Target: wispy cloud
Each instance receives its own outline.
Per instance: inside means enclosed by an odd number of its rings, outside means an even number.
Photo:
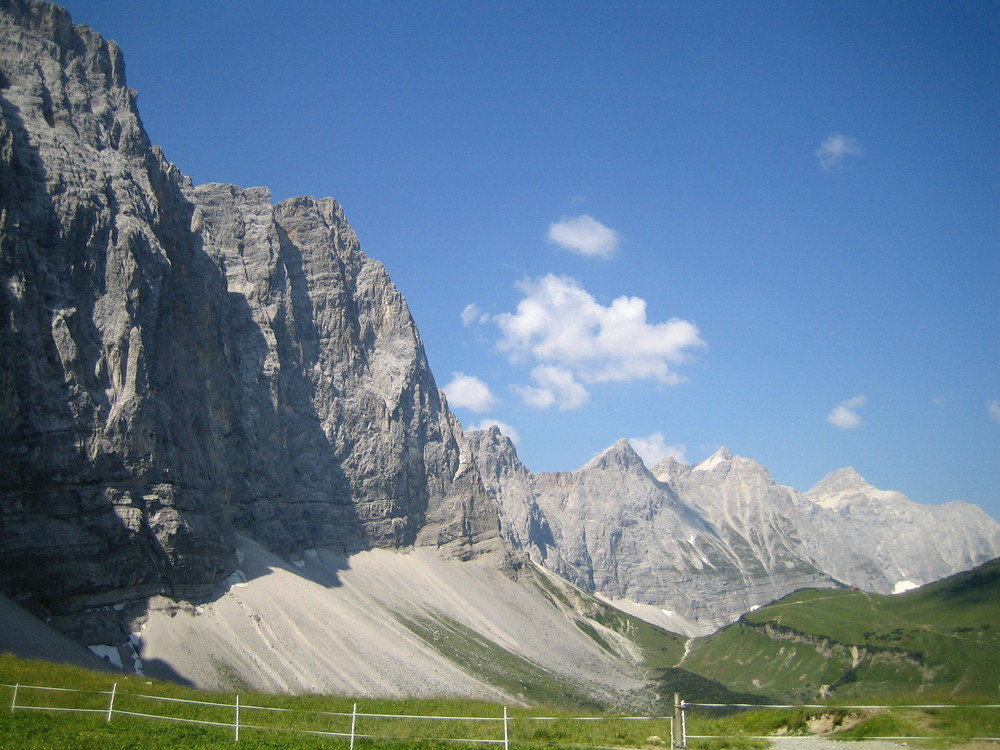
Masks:
[[[648,323],[645,299],[621,296],[607,306],[602,305],[573,278],[549,274],[538,279],[527,279],[517,285],[524,295],[515,312],[492,316],[503,336],[496,346],[514,361],[535,364],[531,374],[536,386],[521,386],[516,390],[529,405],[543,408],[558,404],[563,409],[576,408],[586,403],[588,394],[584,384],[653,380],[670,386],[683,380],[671,367],[689,359],[691,350],[706,346],[695,323],[676,318],[659,323]]]
[[[463,309],[460,315],[461,320],[464,326],[468,327],[474,323],[484,323],[488,322],[490,317],[488,313],[484,312],[476,303],[469,303]]]
[[[473,303],[468,303],[463,309],[460,315],[463,325],[468,326],[477,321],[482,315],[481,311],[477,304]]]
[[[1000,401],[990,399],[987,405],[989,415],[992,420],[1000,424]]]
[[[451,407],[466,408],[475,412],[484,412],[492,408],[499,401],[491,392],[488,385],[477,377],[467,375],[462,372],[453,372],[451,381],[442,388]]]
[[[826,137],[815,154],[819,161],[821,167],[826,170],[839,166],[846,156],[860,156],[863,150],[857,139],[838,133],[833,133]]]
[[[687,463],[686,452],[686,446],[679,444],[667,444],[662,431],[657,431],[646,437],[628,437],[629,442],[642,459],[648,468],[652,468],[665,458],[672,457],[682,463]]]
[[[620,241],[620,233],[586,214],[574,217],[562,217],[560,221],[549,224],[547,236],[550,241],[568,250],[587,256],[609,258],[618,248]]]
[[[510,439],[514,445],[520,444],[520,437],[518,432],[515,428],[508,424],[499,420],[491,418],[486,418],[476,423],[469,425],[465,431],[486,430],[495,425],[503,435]]]
[[[859,395],[842,402],[831,410],[827,416],[827,421],[839,428],[845,430],[859,428],[862,424],[862,417],[857,411],[866,404],[867,398],[863,395]]]

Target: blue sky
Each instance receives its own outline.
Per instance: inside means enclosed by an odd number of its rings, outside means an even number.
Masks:
[[[72,15],[121,45],[150,138],[193,180],[270,186],[275,200],[306,193],[340,200],[367,253],[383,262],[411,305],[437,379],[466,428],[496,419],[518,440],[519,456],[534,471],[573,470],[623,436],[651,457],[668,451],[697,463],[721,445],[764,463],[778,482],[806,489],[829,472],[850,464],[879,488],[900,490],[921,503],[968,499],[1000,518],[1000,38],[999,2],[458,2],[228,2],[68,0]]]

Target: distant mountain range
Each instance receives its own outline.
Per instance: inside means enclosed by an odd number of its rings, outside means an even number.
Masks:
[[[649,666],[668,667],[682,639],[638,622],[589,595],[676,633],[704,634],[801,587],[847,587],[882,593],[938,579],[1000,555],[1000,525],[973,505],[924,506],[870,486],[849,468],[833,473],[806,494],[774,483],[762,465],[723,450],[692,468],[668,460],[649,470],[624,440],[574,473],[532,474],[497,430],[464,433],[435,383],[408,307],[381,264],[364,254],[339,205],[331,199],[295,198],[272,205],[268,190],[215,183],[195,186],[149,141],[125,77],[122,52],[53,4],[31,0],[0,0],[0,484],[0,593],[73,639],[113,659],[208,685],[231,682],[281,690],[333,689],[377,693],[396,688],[380,671],[409,653],[418,683],[483,695],[525,695],[547,673],[562,675],[576,697],[599,694],[610,702],[642,695]],[[339,673],[329,651],[368,641],[385,644],[350,675]],[[560,669],[538,623],[562,633]],[[281,577],[294,601],[258,590]],[[345,618],[341,630],[325,628],[316,613]],[[501,581],[533,582],[510,590]],[[357,615],[369,604],[378,617]]]
[[[851,468],[831,473],[805,494],[775,483],[762,465],[722,449],[692,468],[668,457],[650,471],[625,439],[620,441],[576,472],[532,475],[520,464],[509,441],[495,429],[466,436],[491,496],[496,498],[505,536],[539,563],[587,590],[601,595],[674,631],[701,634],[730,622],[743,613],[802,587],[856,587],[885,594],[921,585],[1000,555],[1000,526],[978,507],[961,502],[932,506],[917,504],[899,493],[876,490]]]

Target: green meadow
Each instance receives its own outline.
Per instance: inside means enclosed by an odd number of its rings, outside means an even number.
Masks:
[[[884,596],[853,590],[802,590],[741,617],[740,621],[705,639],[696,639],[682,667],[724,685],[731,690],[750,693],[780,701],[850,700],[880,696],[941,695],[998,702],[1000,682],[1000,560],[901,595]]]

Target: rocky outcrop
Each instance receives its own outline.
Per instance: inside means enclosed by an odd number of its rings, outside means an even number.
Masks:
[[[118,48],[49,3],[3,0],[0,7],[0,341],[0,591],[93,642],[114,642],[110,635],[88,632],[112,626],[109,605],[141,601],[150,595],[203,596],[236,567],[236,530],[250,534],[275,551],[292,556],[318,544],[345,550],[427,543],[466,558],[498,538],[498,519],[471,464],[460,456],[460,432],[434,382],[407,305],[379,263],[365,256],[336,202],[301,197],[272,206],[267,191],[214,184],[195,187],[148,142]]]

